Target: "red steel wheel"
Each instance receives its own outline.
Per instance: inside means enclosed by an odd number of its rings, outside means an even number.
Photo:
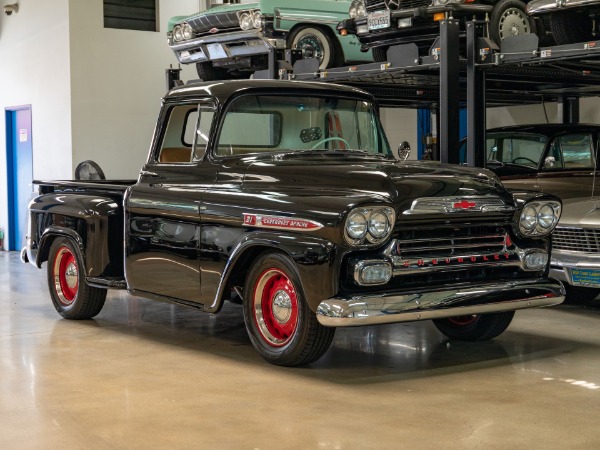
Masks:
[[[271,267],[262,273],[255,284],[252,297],[254,318],[261,335],[267,344],[274,347],[280,347],[286,345],[293,336],[297,328],[298,320],[298,298],[294,287],[288,276],[281,270]]]
[[[328,350],[336,329],[322,326],[318,321],[315,313],[310,307],[305,296],[305,288],[299,276],[297,264],[288,255],[275,251],[261,253],[252,263],[245,281],[243,305],[244,319],[250,340],[255,350],[269,363],[285,366],[296,366],[308,364],[320,358]]]
[[[77,296],[79,284],[78,281],[78,268],[76,259],[70,249],[65,246],[59,248],[54,259],[53,270],[54,282],[54,286],[59,300],[63,305],[67,306],[71,305]]]
[[[90,286],[85,282],[85,269],[81,251],[72,238],[58,237],[52,243],[49,250],[47,270],[48,284],[53,304],[59,314],[68,319],[88,319],[98,314],[101,310],[104,304],[106,296],[106,290]]]
[[[432,321],[441,333],[452,339],[466,341],[483,341],[492,339],[498,336],[505,331],[510,324],[514,316],[514,311],[496,313],[458,316],[445,319],[436,319]]]
[[[473,323],[478,319],[478,315],[468,315],[464,316],[459,316],[451,318],[448,319],[449,322],[455,324],[453,325],[461,326],[465,326]]]

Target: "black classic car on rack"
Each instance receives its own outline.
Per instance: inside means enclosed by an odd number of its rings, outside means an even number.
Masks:
[[[582,302],[593,300],[600,294],[600,173],[598,169],[597,150],[600,137],[600,126],[591,124],[537,124],[488,129],[486,137],[487,167],[499,175],[504,185],[510,188],[534,190],[555,195],[561,199],[563,206],[562,215],[553,235],[553,243],[551,255],[550,275],[566,283],[569,299]]]
[[[241,302],[248,335],[255,349],[270,363],[292,366],[310,363],[324,354],[333,339],[335,327],[369,325],[432,319],[440,331],[451,338],[476,341],[494,338],[508,327],[516,309],[555,305],[564,300],[563,284],[548,277],[549,235],[559,220],[561,204],[555,197],[538,193],[510,194],[490,171],[422,162],[399,162],[394,159],[379,119],[377,105],[369,94],[354,88],[309,82],[253,80],[189,84],[175,89],[164,100],[148,158],[137,181],[40,181],[40,195],[31,202],[27,246],[22,257],[39,267],[46,261],[50,294],[56,310],[67,319],[88,319],[101,312],[108,288],[125,288],[132,294],[198,308],[216,314],[227,300]]]
[[[600,16],[600,0],[532,0],[527,6],[527,13],[534,17],[540,17],[549,21],[551,31],[557,44],[561,45],[565,45],[579,42],[594,41],[598,39],[600,30],[598,23]]]
[[[475,18],[482,19],[489,18],[489,37],[498,44],[506,37],[537,32],[536,21],[525,13],[526,4],[519,0],[359,0],[355,0],[349,8],[349,18],[338,24],[338,32],[343,35],[354,34],[358,37],[363,50],[372,49],[375,61],[387,61],[387,51],[390,46],[399,44],[414,43],[427,50],[439,35],[439,21],[451,17],[465,20]]]

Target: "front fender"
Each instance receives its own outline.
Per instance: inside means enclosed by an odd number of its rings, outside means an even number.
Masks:
[[[253,260],[260,254],[269,250],[282,252],[289,256],[296,264],[303,292],[310,308],[315,311],[321,301],[334,295],[338,290],[338,278],[339,267],[336,261],[336,245],[328,240],[312,236],[256,231],[245,235],[232,251],[223,271],[213,303],[205,306],[205,311],[216,312],[221,308],[227,286],[231,287],[242,282]]]

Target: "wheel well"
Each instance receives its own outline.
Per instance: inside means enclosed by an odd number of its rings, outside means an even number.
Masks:
[[[231,275],[228,279],[222,295],[224,300],[227,299],[227,296],[234,288],[239,287],[244,288],[247,276],[250,269],[256,259],[261,255],[268,252],[278,252],[290,256],[284,251],[274,247],[262,245],[257,245],[244,250],[242,254],[237,259],[231,269]]]
[[[333,44],[335,53],[333,54],[336,65],[345,61],[343,49],[334,31],[329,27],[325,25],[320,24],[304,23],[300,23],[293,26],[290,30],[288,36],[290,36],[299,28],[315,28],[320,30],[327,34],[331,40]]]

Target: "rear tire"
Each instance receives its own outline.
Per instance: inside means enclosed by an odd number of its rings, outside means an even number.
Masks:
[[[86,284],[81,254],[79,250],[72,240],[67,238],[58,238],[53,243],[50,249],[47,267],[48,283],[53,305],[62,317],[69,319],[89,319],[97,315],[103,307],[107,293],[106,289],[92,287]]]
[[[437,329],[451,339],[465,341],[483,341],[492,339],[503,333],[509,326],[514,316],[514,311],[507,312],[462,316],[452,318],[432,320]]]
[[[501,0],[495,6],[490,17],[490,38],[500,46],[502,40],[510,36],[521,35],[525,34],[536,33],[536,27],[534,19],[529,17],[525,12],[526,4],[519,0]]]
[[[384,46],[380,47],[376,47],[372,49],[372,53],[374,61],[377,62],[387,62],[387,52],[389,48],[388,46]]]
[[[302,51],[302,58],[315,58],[319,60],[319,69],[321,70],[333,67],[342,59],[340,55],[336,55],[336,45],[328,32],[316,27],[298,26],[288,37],[288,48]]]
[[[262,255],[255,261],[246,279],[244,302],[244,319],[251,342],[257,352],[269,363],[284,366],[298,366],[308,364],[320,358],[328,349],[334,337],[335,329],[322,326],[317,320],[315,313],[309,309],[304,296],[295,264],[289,257],[280,253],[270,252]]]
[[[550,14],[550,26],[555,42],[559,45],[565,45],[580,42],[584,42],[594,40],[593,29],[593,21],[587,14],[574,11],[563,11]]]

